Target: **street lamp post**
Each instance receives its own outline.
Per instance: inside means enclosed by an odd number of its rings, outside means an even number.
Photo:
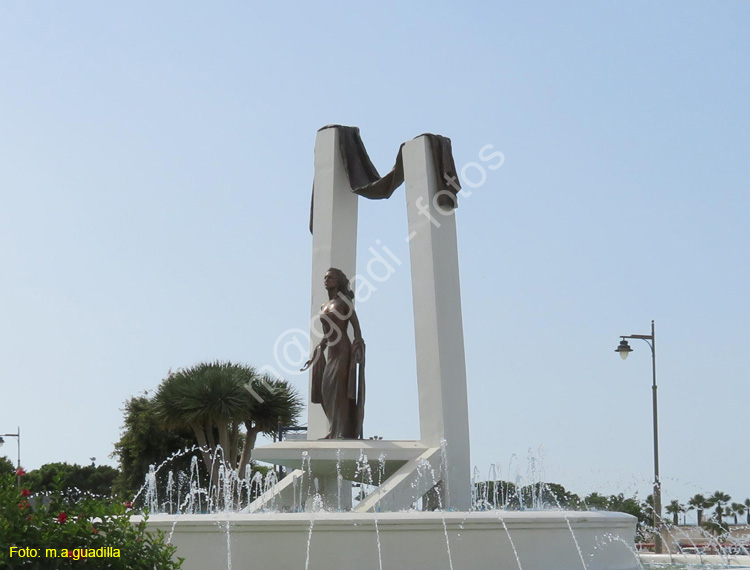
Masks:
[[[0,434],[0,448],[5,443],[3,437],[13,437],[17,438],[17,470],[20,470],[21,466],[20,457],[20,425],[17,429],[17,433],[13,434],[12,433],[6,434]],[[20,487],[20,475],[17,475],[17,481]]]
[[[616,350],[624,361],[632,350],[627,339],[642,339],[649,345],[652,355],[652,392],[653,426],[654,473],[653,502],[653,524],[655,531],[655,553],[661,554],[663,550],[662,536],[661,505],[661,487],[659,471],[658,423],[656,367],[655,346],[655,332],[654,321],[651,320],[651,335],[622,335],[619,345]]]

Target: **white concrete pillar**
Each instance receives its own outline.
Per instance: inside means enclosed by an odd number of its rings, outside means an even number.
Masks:
[[[325,128],[317,132],[314,161],[315,169],[313,215],[313,243],[311,305],[311,351],[321,340],[319,315],[321,306],[328,298],[323,282],[325,272],[331,267],[338,267],[351,279],[356,271],[356,260],[358,196],[351,191],[340,150],[338,128]],[[321,405],[310,402],[308,391],[308,439],[318,439],[324,437],[328,430],[328,424]],[[312,376],[310,372],[308,384],[310,389]]]
[[[447,472],[445,476],[444,507],[468,511],[471,498],[468,410],[455,216],[453,211],[445,211],[438,206],[438,189],[431,148],[427,137],[420,137],[406,143],[403,152],[406,190],[416,347],[417,371],[421,440],[426,446],[439,447],[442,438],[446,440]]]

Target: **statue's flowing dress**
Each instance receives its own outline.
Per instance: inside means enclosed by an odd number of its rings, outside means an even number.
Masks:
[[[361,427],[357,403],[357,397],[350,388],[350,380],[354,369],[351,365],[352,345],[347,333],[348,324],[347,313],[348,309],[343,302],[335,301],[323,305],[322,316],[323,331],[327,342],[327,358],[320,354],[313,365],[313,386],[311,400],[315,403],[320,403],[329,422],[329,430],[324,439],[355,439],[361,436]],[[343,306],[338,306],[340,302]]]
[[[343,336],[341,340],[333,346],[329,345],[327,362],[323,374],[321,389],[322,394],[321,403],[329,422],[329,431],[325,439],[352,439],[357,437],[355,425],[356,417],[356,401],[348,397],[351,351],[351,346],[348,336]]]

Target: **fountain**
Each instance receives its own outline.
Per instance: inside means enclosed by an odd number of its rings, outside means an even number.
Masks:
[[[314,379],[331,372],[312,363],[310,398],[308,402],[308,439],[283,441],[255,449],[253,459],[286,467],[287,475],[271,484],[240,513],[152,515],[148,525],[168,532],[188,570],[211,568],[345,569],[372,570],[460,569],[577,570],[633,570],[642,566],[634,552],[635,517],[609,512],[471,510],[468,413],[455,220],[453,215],[460,192],[448,138],[426,134],[403,144],[393,171],[381,178],[368,158],[357,128],[330,126],[319,130],[316,141],[313,213],[312,315],[316,317],[322,304],[334,302],[331,294],[327,301],[319,279],[333,266],[352,276],[356,266],[357,206],[359,197],[386,198],[405,180],[414,310],[420,426],[419,441],[393,441],[350,439],[323,439],[338,420],[363,408],[364,345],[355,328],[351,368],[359,367],[359,385],[348,393],[358,404],[350,410],[320,406]],[[314,318],[311,325],[312,339],[321,340],[325,335]],[[344,428],[345,437],[362,436],[357,426]],[[353,500],[352,483],[360,484],[357,501]]]

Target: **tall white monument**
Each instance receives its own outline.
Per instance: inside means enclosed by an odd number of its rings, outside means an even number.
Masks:
[[[322,440],[328,430],[327,420],[320,405],[308,400],[308,441],[285,441],[254,450],[254,459],[297,468],[269,494],[256,501],[253,508],[259,509],[270,500],[288,495],[294,479],[303,477],[302,464],[303,452],[310,461],[310,469],[316,480],[316,488],[329,504],[350,508],[349,494],[343,492],[339,474],[352,477],[357,471],[355,463],[363,457],[372,465],[373,483],[378,488],[355,507],[354,511],[391,510],[409,508],[424,494],[437,485],[439,507],[466,511],[470,504],[469,428],[455,217],[452,205],[455,195],[440,199],[446,194],[430,138],[421,136],[404,144],[399,160],[402,164],[406,193],[416,348],[420,427],[420,440],[414,441]],[[321,306],[327,299],[322,277],[330,267],[336,267],[353,277],[356,273],[357,222],[358,201],[364,198],[355,193],[347,170],[346,151],[341,128],[333,126],[318,131],[315,149],[314,197],[312,214],[313,252],[311,284],[311,336],[314,347],[320,340],[320,327],[316,320]],[[377,344],[369,347],[373,358],[378,358]],[[431,478],[423,475],[426,464],[430,467]],[[355,169],[350,157],[349,171]]]
[[[240,514],[220,513],[208,515],[156,515],[149,518],[148,525],[168,532],[188,570],[225,566],[241,570],[261,567],[315,570],[452,569],[493,570],[500,568],[527,570],[635,570],[641,566],[633,547],[636,518],[622,513],[549,511],[470,510],[468,415],[455,223],[450,207],[452,199],[440,178],[449,160],[447,139],[424,135],[404,144],[394,170],[375,183],[379,197],[386,197],[405,179],[414,307],[420,423],[419,441],[317,439],[327,435],[327,418],[318,405],[309,401],[308,440],[288,440],[256,449],[254,459],[291,467],[291,472]],[[324,298],[323,275],[332,266],[355,276],[358,193],[379,177],[369,161],[355,128],[331,127],[320,130],[316,141],[313,222],[312,316],[316,318]],[[375,490],[352,507],[352,481],[375,485]],[[422,496],[425,510],[438,506],[440,513],[410,510]],[[373,359],[379,356],[376,342],[370,346]],[[313,345],[317,345],[317,328],[313,326]]]

